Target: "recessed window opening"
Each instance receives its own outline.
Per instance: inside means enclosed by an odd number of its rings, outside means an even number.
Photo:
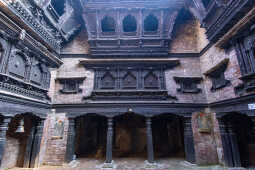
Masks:
[[[107,16],[103,18],[101,22],[102,33],[103,32],[115,32],[115,24],[116,26],[115,21],[112,17],[109,16]]]
[[[202,2],[205,8],[207,8],[211,0],[202,0]]]
[[[129,15],[125,17],[123,21],[123,31],[126,32],[136,32],[137,28],[137,23],[135,17],[131,15]]]
[[[60,16],[62,16],[64,14],[65,10],[65,0],[51,0],[51,4],[55,10],[58,14]]]
[[[156,32],[158,29],[158,20],[154,15],[150,14],[151,15],[148,15],[144,21],[144,30],[147,31],[152,32]]]

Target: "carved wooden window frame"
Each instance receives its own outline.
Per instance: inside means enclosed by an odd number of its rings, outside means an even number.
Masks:
[[[202,92],[202,89],[197,87],[198,83],[199,85],[202,80],[203,80],[202,77],[174,77],[175,82],[180,85],[180,88],[177,88],[177,91],[181,93],[198,93]]]
[[[85,79],[85,77],[76,77],[74,78],[58,78],[59,83],[63,85],[63,88],[59,90],[60,93],[65,94],[74,94],[81,93],[82,91],[81,87],[80,89],[80,84],[82,84]],[[74,88],[70,89],[70,85],[74,86]]]
[[[211,79],[212,84],[211,91],[214,92],[219,89],[221,89],[225,87],[230,86],[231,84],[230,80],[227,80],[225,77],[225,72],[227,68],[229,61],[229,59],[227,58],[223,60],[215,66],[209,70],[205,73],[203,74]]]

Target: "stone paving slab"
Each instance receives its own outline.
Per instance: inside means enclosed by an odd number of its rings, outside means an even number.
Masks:
[[[45,166],[38,168],[33,169],[34,170],[248,170],[244,168],[228,168],[217,165],[213,166],[198,166],[185,161],[182,159],[163,159],[157,160],[155,164],[148,164],[148,162],[143,159],[135,158],[122,158],[124,159],[119,158],[114,160],[113,164],[113,168],[104,168],[104,160],[87,159],[83,158],[85,159],[79,159],[68,164],[64,164],[64,165],[60,167],[54,166]],[[32,169],[22,168],[14,168],[10,170],[32,170]],[[249,168],[249,170],[255,170],[255,168]]]

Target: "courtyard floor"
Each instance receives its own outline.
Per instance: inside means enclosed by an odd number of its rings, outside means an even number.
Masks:
[[[43,166],[39,168],[33,169],[36,170],[112,170],[165,170],[244,170],[244,168],[225,168],[217,165],[213,166],[209,166],[199,167],[195,165],[191,164],[187,162],[182,159],[161,159],[156,161],[156,164],[149,164],[143,159],[135,158],[122,158],[124,159],[119,158],[114,160],[114,167],[110,169],[108,168],[104,168],[104,162],[103,160],[99,160],[87,159],[83,158],[85,159],[79,159],[68,164],[66,164],[62,166]],[[10,170],[25,170],[28,168],[14,168]],[[255,168],[249,168],[249,170],[255,170]]]

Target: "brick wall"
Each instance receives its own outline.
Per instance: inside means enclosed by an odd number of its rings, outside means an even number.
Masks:
[[[178,27],[177,31],[176,31],[172,41],[171,40],[170,49],[169,53],[198,53],[208,44],[208,40],[206,39],[205,30],[206,29],[200,28],[200,23],[196,20],[192,19],[194,20],[189,20],[184,23]]]
[[[204,165],[217,164],[222,162],[221,151],[221,140],[218,128],[219,128],[217,122],[215,114],[210,114],[211,120],[212,120],[211,125],[212,129],[210,133],[203,133],[199,132],[198,117],[199,113],[194,113],[192,116],[192,123],[194,142],[196,158],[196,163],[200,165]]]
[[[236,87],[240,82],[239,77],[241,77],[240,68],[237,59],[236,53],[234,49],[229,49],[228,51],[212,46],[204,55],[200,57],[201,68],[201,72],[203,76],[204,80],[205,92],[206,92],[207,100],[209,103],[232,98],[235,98],[236,96],[234,92],[234,87]],[[211,81],[208,77],[203,75],[203,73],[204,73],[212,68],[222,61],[222,60],[226,58],[229,58],[229,63],[226,71],[225,72],[225,77],[226,79],[231,81],[231,86],[220,89],[213,92],[210,91],[212,85]]]
[[[49,123],[47,124],[48,132],[43,134],[43,138],[46,138],[46,150],[42,159],[42,163],[44,164],[51,165],[61,165],[63,164],[65,160],[66,148],[67,141],[68,125],[68,119],[66,118],[66,114],[62,113],[64,114],[49,114],[47,120]],[[54,134],[54,130],[55,124],[56,119],[60,120],[64,122],[64,131],[63,138],[58,139],[54,138],[53,139]]]
[[[5,169],[10,168],[16,167],[18,159],[19,153],[20,144],[19,146],[20,142],[19,141],[17,138],[12,138],[14,137],[7,136],[6,140],[6,144],[4,154],[2,160],[2,164],[1,168]]]
[[[84,96],[88,96],[90,95],[94,85],[94,72],[90,70],[86,70],[83,65],[79,65],[79,60],[81,60],[81,58],[67,58],[63,59],[64,63],[58,70],[56,76],[53,81],[56,83],[52,84],[53,88],[55,89],[55,93],[53,98],[53,102],[56,103],[81,103],[82,99]],[[86,78],[83,83],[79,87],[83,90],[82,93],[74,94],[62,94],[58,91],[63,88],[61,84],[57,81],[56,80],[57,77],[62,77],[60,78],[67,77],[86,77]]]
[[[200,83],[202,84],[197,85],[199,86],[197,87],[202,89],[202,93],[194,94],[187,93],[189,94],[184,94],[177,92],[177,87],[178,89],[180,85],[175,82],[173,78],[174,76],[187,77],[201,77],[201,73],[200,68],[199,58],[180,58],[180,64],[179,66],[167,71],[166,72],[165,77],[166,75],[166,84],[167,90],[170,92],[168,93],[175,96],[179,99],[178,100],[177,102],[182,103],[204,103],[206,99],[205,94],[203,88],[203,82]]]
[[[62,48],[61,53],[66,54],[88,54],[89,52],[89,45],[87,39],[88,41],[88,36],[86,30],[84,29],[82,29],[80,33],[69,43]]]

